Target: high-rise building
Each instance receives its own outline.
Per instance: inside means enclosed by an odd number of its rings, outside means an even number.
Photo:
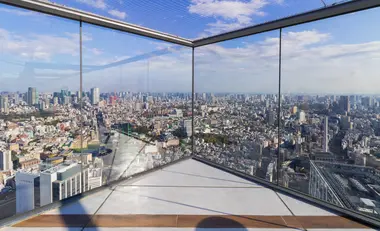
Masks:
[[[9,150],[4,150],[0,151],[0,170],[4,171],[8,171],[13,169],[13,164],[11,155],[11,151]]]
[[[91,104],[93,104],[94,105],[99,103],[100,101],[100,92],[99,88],[92,88],[91,91]]]
[[[323,134],[323,150],[324,152],[328,152],[328,141],[329,143],[328,134],[329,129],[328,120],[328,116],[325,116],[324,121],[323,129],[324,127]]]
[[[293,115],[297,113],[298,109],[297,106],[293,106],[291,109],[291,112]]]
[[[266,117],[267,117],[266,119],[268,124],[270,125],[274,125],[275,121],[275,115],[274,111],[270,110],[268,110]]]
[[[306,122],[306,115],[304,111],[302,110],[301,110],[297,112],[298,116],[299,123],[303,123]]]
[[[25,172],[17,172],[15,177],[16,189],[16,213],[23,213],[34,209],[36,207],[34,206],[39,206],[39,191],[40,187],[39,182],[39,176],[36,174],[29,173]]]
[[[15,93],[13,97],[14,101],[14,104],[18,105],[19,103],[19,94],[17,93]]]
[[[349,96],[340,96],[339,105],[340,109],[346,111],[346,112],[350,112],[350,105]]]
[[[183,120],[182,123],[182,127],[184,130],[187,136],[190,137],[192,136],[192,120]]]
[[[45,99],[45,105],[46,109],[48,109],[50,105],[50,100],[47,96]]]
[[[28,89],[27,97],[27,101],[28,105],[36,105],[38,101],[38,97],[37,93],[36,88],[30,87]]]
[[[63,103],[66,105],[71,104],[71,102],[72,98],[69,96],[65,96],[63,99]]]
[[[78,194],[82,192],[88,190],[88,168],[82,168],[81,164],[73,163],[64,163],[41,172],[40,177],[40,190],[41,206],[47,205],[55,201],[61,200]]]
[[[53,105],[58,105],[59,104],[58,97],[54,97],[53,100]]]
[[[9,111],[9,105],[8,96],[0,96],[0,112],[8,113]]]

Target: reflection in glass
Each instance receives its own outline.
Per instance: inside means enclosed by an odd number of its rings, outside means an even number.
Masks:
[[[195,135],[195,154],[230,168],[265,179],[271,182],[276,182],[277,178],[278,129],[278,77],[279,31],[242,38],[198,48],[195,51]]]
[[[85,24],[83,28],[84,34],[97,34],[94,38],[86,44],[92,47],[97,46],[96,53],[94,50],[85,48],[84,53],[84,63],[83,82],[84,96],[83,100],[84,132],[87,141],[91,139],[91,131],[95,133],[97,145],[95,150],[85,150],[85,152],[91,152],[96,159],[103,164],[102,171],[102,184],[110,182],[166,164],[191,154],[191,96],[191,49],[133,35]],[[106,42],[105,38],[112,40],[112,44]]]
[[[14,22],[10,24],[2,23],[0,29],[0,83],[0,219],[19,213],[23,213],[65,198],[73,196],[84,191],[83,185],[86,179],[83,175],[82,165],[77,160],[76,153],[74,148],[76,139],[80,134],[80,120],[81,114],[76,93],[79,89],[79,23],[7,6],[1,4],[0,22]]]
[[[379,218],[380,198],[379,190],[380,186],[378,153],[380,149],[379,134],[379,115],[380,110],[377,86],[380,82],[378,76],[378,70],[380,43],[378,29],[375,25],[360,26],[356,23],[352,25],[346,22],[361,22],[369,18],[375,21],[380,21],[379,8],[284,29],[282,36],[282,80],[281,84],[283,101],[281,110],[282,116],[281,138],[283,139],[281,165],[281,182],[283,186],[295,189],[336,205]],[[355,30],[358,35],[346,37],[345,32]],[[331,29],[340,24],[339,30]]]

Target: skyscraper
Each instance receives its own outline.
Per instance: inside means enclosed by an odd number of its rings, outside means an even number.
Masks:
[[[37,104],[38,98],[36,88],[30,87],[28,89],[27,98],[27,102],[29,106]]]
[[[0,112],[8,113],[9,111],[9,105],[8,96],[0,96]]]
[[[187,136],[190,137],[192,136],[192,121],[190,120],[183,120],[182,123],[182,129],[184,129],[184,132],[185,130]]]
[[[11,156],[11,151],[7,150],[2,150],[4,151],[0,151],[0,170],[5,171],[12,170],[13,168],[13,164]]]
[[[346,111],[346,112],[350,112],[350,105],[349,96],[340,96],[339,103],[339,105],[340,109]]]
[[[34,209],[36,207],[34,206],[39,206],[39,176],[36,174],[29,173],[25,172],[17,172],[15,177],[16,189],[16,213],[23,213]]]
[[[323,134],[323,150],[324,152],[328,152],[328,116],[325,116],[324,120],[324,124],[323,127],[324,125],[323,129],[324,127]]]
[[[275,115],[274,111],[270,110],[267,112],[266,118],[267,117],[266,119],[268,124],[270,125],[274,125],[275,121]]]
[[[100,92],[99,88],[92,88],[91,91],[91,104],[93,104],[94,105],[99,103],[100,99]]]

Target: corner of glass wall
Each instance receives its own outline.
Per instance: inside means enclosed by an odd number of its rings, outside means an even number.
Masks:
[[[64,19],[21,9],[1,4],[0,25],[0,159],[0,219],[27,212],[62,199],[81,193],[81,187],[73,184],[80,181],[81,166],[77,164],[72,166],[77,174],[66,179],[58,171],[68,167],[73,160],[72,146],[80,132],[79,126],[80,110],[75,104],[75,97],[70,92],[78,91],[80,85],[79,76],[80,68],[79,64],[80,58],[79,23]]]
[[[301,192],[318,199],[372,218],[380,219],[380,180],[379,175],[380,127],[379,118],[380,108],[378,66],[380,59],[380,38],[379,29],[376,24],[380,19],[380,8],[373,9],[286,28],[282,30],[282,63],[281,82],[282,98],[281,117],[282,121],[280,130],[282,142],[281,169],[282,174],[281,185]],[[367,23],[369,19],[375,23]]]
[[[279,146],[278,127],[279,109],[279,30],[268,32],[195,48],[195,77],[194,136],[195,140],[194,151],[195,155],[231,169],[264,179],[273,183],[277,183],[277,161]]]
[[[92,171],[98,172],[102,179],[90,188],[96,187],[146,171],[172,162],[191,155],[191,114],[192,68],[191,64],[192,52],[190,48],[155,40],[132,34],[104,28],[88,24],[82,24],[83,52],[83,105],[82,109],[83,121],[83,142],[82,155],[92,154],[92,161],[98,170],[92,170],[90,165],[89,177],[96,177]]]

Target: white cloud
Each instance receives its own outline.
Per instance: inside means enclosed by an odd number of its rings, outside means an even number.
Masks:
[[[22,35],[8,31],[4,29],[0,28],[0,51],[6,54],[15,55],[15,56],[23,59],[30,60],[49,61],[55,55],[60,55],[79,56],[79,35],[76,33],[65,33],[59,36],[58,35],[42,34],[28,34]],[[84,34],[83,41],[87,41],[92,40],[91,34]],[[95,49],[91,49],[92,54],[98,54],[102,51]]]
[[[282,4],[284,0],[251,0],[247,1],[237,0],[191,0],[191,4],[188,8],[189,12],[191,13],[200,15],[202,17],[211,17],[216,19],[216,22],[207,24],[206,33],[201,34],[201,38],[207,35],[212,35],[245,27],[253,23],[253,16],[263,16],[267,13],[262,9],[266,6],[270,4]]]
[[[79,41],[80,40],[79,33],[73,33],[67,32],[64,34],[70,37],[75,40]],[[87,33],[82,33],[82,41],[91,41],[93,39],[91,34]]]
[[[126,12],[121,11],[116,9],[110,9],[110,7],[106,2],[105,0],[76,0],[76,1],[90,6],[94,8],[100,9],[105,11],[110,15],[118,19],[125,19],[127,16]]]
[[[261,9],[269,3],[267,0],[252,0],[248,2],[239,1],[223,0],[191,0],[192,3],[189,7],[189,12],[197,14],[206,17],[220,17],[226,19],[236,19],[238,23],[246,24],[251,22],[251,16],[256,15],[261,16],[265,14]]]
[[[111,10],[109,10],[108,13],[113,16],[120,19],[125,19],[127,15],[126,14],[125,12],[120,11],[113,9]]]
[[[228,31],[232,31],[244,27],[244,24],[238,23],[240,22],[235,22],[229,23],[218,20],[214,23],[210,23],[206,25],[208,25],[208,28],[205,29],[205,32],[207,32],[204,37],[208,35],[213,35],[218,34],[222,32]]]
[[[103,54],[103,51],[97,48],[93,48],[89,50],[95,55],[98,55]]]
[[[16,9],[0,8],[0,12],[7,13],[16,14],[14,15],[23,16],[31,16],[42,15],[38,13],[33,11],[24,10]]]
[[[332,34],[321,32],[317,30],[293,31],[283,31],[282,52],[282,87],[283,93],[332,93],[336,94],[355,93],[377,93],[380,82],[378,75],[378,64],[380,60],[380,41],[371,41],[347,44],[337,42]],[[248,43],[245,37],[234,41],[235,47],[225,46],[221,43],[200,47],[195,50],[195,86],[197,92],[249,92],[276,93],[278,86],[278,67],[279,41],[275,35]],[[145,90],[149,86],[150,91],[191,91],[191,50],[184,48],[178,51],[174,48],[172,53],[151,57],[103,70],[85,73],[84,81],[86,88],[93,86],[101,86],[103,91],[126,90]],[[27,34],[22,36],[0,29],[0,52],[5,55],[9,54],[27,61],[35,60],[44,61],[54,60],[55,56],[73,56],[76,64],[79,46],[76,34],[67,33],[60,36]],[[126,55],[110,53],[105,50],[96,49],[84,46],[86,65],[95,65],[111,63],[127,58],[133,58],[137,48],[126,49]],[[4,76],[8,73],[20,73],[20,70],[7,69],[15,65],[7,65],[3,70]],[[25,87],[32,79],[33,73],[25,73],[26,78]],[[47,77],[53,77],[62,71],[53,72]],[[163,49],[168,48],[158,42],[156,45]],[[49,82],[47,89],[54,84]],[[18,88],[17,82],[13,88]],[[89,40],[92,35],[87,35]],[[75,75],[73,81],[77,80]]]
[[[284,93],[332,93],[336,94],[353,93],[378,93],[377,87],[380,83],[377,68],[380,58],[380,41],[374,41],[362,43],[344,44],[335,43],[331,44],[327,43],[332,35],[314,30],[297,32],[284,32],[282,44],[282,89]],[[248,43],[242,43],[242,47],[236,48],[225,47],[215,44],[197,48],[196,53],[196,77],[195,82],[197,92],[208,92],[212,91],[223,92],[253,92],[276,93],[278,86],[278,61],[279,46],[277,37],[269,37],[261,41]]]
[[[103,10],[107,8],[107,4],[106,4],[105,0],[76,0],[77,2],[89,5],[89,6],[100,9],[104,9]]]

